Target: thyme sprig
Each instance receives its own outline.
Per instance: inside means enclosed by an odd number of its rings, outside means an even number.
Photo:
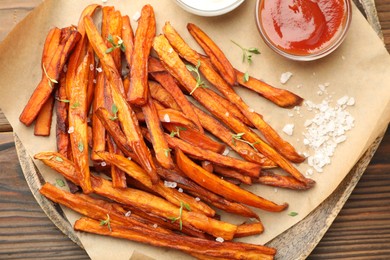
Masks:
[[[252,56],[253,58],[253,55],[261,54],[258,48],[253,47],[249,48],[245,48],[243,47],[239,44],[232,40],[233,43],[239,47],[242,51],[242,61],[243,63],[247,62],[249,66],[250,65],[251,65],[253,61]],[[244,82],[247,82],[249,79],[249,74],[247,69],[243,77]]]
[[[171,221],[173,223],[177,221],[179,221],[179,225],[181,231],[182,229],[182,217],[183,209],[185,208],[189,211],[191,211],[190,205],[181,201],[180,202],[179,215],[176,217],[171,217],[169,218]]]
[[[170,136],[170,137],[174,137],[176,136],[180,137],[180,131],[183,131],[188,130],[184,127],[177,126],[176,129],[176,131],[174,130],[171,131]]]
[[[121,37],[117,36],[116,37],[118,38],[118,42],[116,44],[113,37],[110,33],[107,38],[108,42],[111,43],[112,47],[108,48],[105,52],[106,54],[110,53],[119,47],[122,52],[125,52],[126,48],[123,41]]]
[[[53,88],[52,82],[53,83],[58,83],[58,81],[54,79],[49,76],[46,69],[44,65],[42,63],[42,67],[45,74],[48,79],[48,83],[51,88]]]
[[[190,65],[192,64],[187,64],[186,66],[187,70],[191,72],[195,72],[196,74],[196,85],[194,89],[190,92],[190,95],[192,95],[196,89],[198,89],[200,87],[204,88],[208,88],[202,80],[199,71],[199,67],[200,69],[201,63],[199,59],[196,66]]]
[[[259,143],[260,142],[256,142],[252,143],[246,140],[242,139],[242,137],[243,137],[245,133],[239,133],[235,134],[232,134],[232,142],[235,146],[236,145],[236,141],[239,141],[245,143],[249,145],[256,151],[259,151],[255,148],[255,144]]]
[[[110,232],[112,231],[111,227],[110,218],[109,214],[105,214],[107,215],[107,218],[103,220],[100,221],[100,226],[102,226],[106,225],[110,231]]]

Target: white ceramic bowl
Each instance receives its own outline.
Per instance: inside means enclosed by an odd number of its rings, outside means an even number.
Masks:
[[[243,0],[175,0],[176,3],[185,10],[191,13],[201,16],[216,16],[224,14],[229,12],[233,10],[245,1]]]

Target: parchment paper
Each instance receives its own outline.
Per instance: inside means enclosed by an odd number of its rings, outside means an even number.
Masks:
[[[355,128],[347,134],[347,140],[338,147],[330,165],[325,168],[323,173],[315,173],[312,177],[318,182],[312,190],[302,192],[291,191],[256,185],[249,188],[254,192],[277,203],[288,202],[290,206],[288,210],[281,213],[258,212],[265,226],[264,234],[247,238],[241,240],[253,243],[265,243],[302,219],[330,195],[370,144],[387,125],[390,118],[390,107],[389,103],[390,91],[390,61],[389,56],[382,43],[355,7],[354,11],[352,25],[345,41],[334,53],[327,57],[315,62],[293,62],[279,56],[265,46],[258,33],[254,20],[255,1],[246,1],[236,10],[223,16],[211,18],[199,17],[185,12],[172,1],[148,1],[110,0],[105,4],[114,6],[131,17],[146,3],[152,4],[155,10],[158,32],[166,21],[170,21],[190,45],[199,49],[186,31],[186,23],[194,22],[208,33],[226,54],[235,67],[245,71],[246,65],[241,63],[241,52],[230,40],[234,40],[247,47],[259,47],[261,55],[255,56],[253,64],[249,69],[250,74],[262,79],[275,86],[288,89],[318,104],[324,97],[317,94],[319,84],[330,83],[328,90],[334,100],[346,95],[356,98],[356,105],[347,109],[355,117]],[[90,3],[102,3],[102,1],[48,0],[37,8],[10,33],[0,46],[0,106],[31,156],[38,152],[55,150],[55,128],[49,138],[33,136],[33,127],[27,128],[18,121],[19,115],[41,77],[40,60],[44,41],[48,30],[54,26],[63,27],[73,24],[77,24],[80,13]],[[157,259],[181,259],[191,258],[176,251],[156,248],[142,244],[83,233],[79,233],[80,239],[89,255],[94,259],[128,259],[133,255],[151,257]],[[250,91],[239,89],[240,95],[257,111],[286,139],[302,152],[308,150],[303,144],[304,121],[315,116],[302,109],[301,116],[289,117],[288,110],[279,108]],[[54,182],[58,175],[40,163],[36,162],[38,168],[49,182]],[[281,130],[286,123],[295,123],[294,136],[285,136]],[[279,83],[280,74],[287,71],[293,72],[293,76],[284,86]],[[80,216],[65,209],[71,224]],[[224,215],[223,219],[239,224],[243,219]],[[307,164],[303,163],[297,167],[303,172],[308,168]],[[293,218],[287,214],[293,210],[299,214]],[[136,29],[136,22],[132,21],[133,28]]]

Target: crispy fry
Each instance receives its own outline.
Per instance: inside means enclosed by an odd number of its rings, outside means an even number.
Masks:
[[[121,67],[121,48],[117,48],[114,46],[118,46],[119,42],[122,38],[122,30],[123,30],[121,13],[119,11],[115,11],[114,7],[110,6],[104,6],[102,9],[103,13],[102,20],[102,36],[104,40],[107,47],[106,51],[112,56],[115,64],[118,71],[120,71]]]
[[[80,38],[80,34],[76,31],[74,27],[69,27],[61,29],[61,33],[59,45],[51,55],[53,56],[47,68],[42,65],[42,70],[44,71],[44,75],[38,85],[34,91],[25,107],[20,115],[19,120],[28,127],[34,121],[42,107],[46,101],[50,96],[53,90],[53,83],[58,82],[59,76],[68,57],[71,52]],[[56,44],[56,42],[53,38],[53,44]]]
[[[153,9],[150,5],[145,5],[141,11],[141,15],[135,35],[134,43],[133,54],[131,62],[130,81],[130,86],[129,91],[127,94],[127,100],[132,104],[140,106],[146,104],[148,96],[148,59],[150,52],[151,47],[156,31],[156,24],[155,17]]]
[[[130,21],[129,16],[126,15],[122,17],[123,26],[122,29],[122,37],[125,47],[125,57],[128,64],[128,67],[131,68],[131,62],[133,54],[134,40],[134,35],[132,27]],[[124,92],[127,93],[127,91]]]
[[[156,215],[169,219],[173,217],[176,217],[179,212],[179,208],[161,198],[142,191],[129,188],[123,189],[114,189],[111,182],[100,177],[92,176],[91,177],[94,192],[100,195],[122,204],[136,207],[146,212],[150,212]],[[216,220],[199,213],[183,210],[181,219],[183,226],[192,226],[198,229],[216,237],[221,237],[227,240],[231,240],[236,232],[237,226],[226,222]],[[79,184],[78,173],[72,162],[67,159],[63,156],[54,152],[42,152],[34,156],[35,159],[39,159],[45,164],[57,171],[67,179],[76,184]]]
[[[176,136],[181,139],[193,145],[206,150],[209,150],[216,153],[221,153],[225,150],[226,146],[222,144],[213,140],[209,137],[208,136],[190,128],[186,128],[174,123],[164,123],[163,126],[169,131],[171,136]]]
[[[159,82],[164,89],[169,93],[170,93],[180,108],[181,111],[196,124],[197,128],[202,134],[204,131],[196,114],[193,110],[190,104],[190,103],[184,95],[172,76],[169,73],[165,72],[154,72],[156,73],[151,73],[152,77],[158,82]]]
[[[309,187],[312,187],[315,183],[313,180],[305,178],[292,164],[268,145],[246,126],[234,117],[229,117],[225,109],[213,103],[211,98],[202,88],[198,88],[193,92],[192,96],[212,113],[237,133],[244,133],[244,139],[251,143],[253,145],[262,153],[276,163],[282,168]],[[172,51],[172,47],[164,36],[160,35],[155,38],[153,46],[168,71],[190,92],[197,86],[195,79],[190,76],[188,71],[176,52]]]
[[[220,48],[216,45],[214,41],[212,41],[210,37],[197,26],[191,23],[187,23],[187,28],[189,32],[210,58],[211,62],[224,80],[231,85],[235,85],[237,80],[236,72],[233,67]]]
[[[270,85],[262,81],[252,77],[249,77],[248,81],[243,81],[244,74],[236,69],[237,81],[240,85],[258,93],[260,95],[274,103],[279,106],[284,108],[288,108],[301,105],[304,99],[297,95],[287,90],[277,88]]]
[[[113,185],[113,187],[118,188],[125,188],[127,187],[126,176],[125,172],[114,165],[111,165],[111,177]],[[109,136],[107,141],[108,149],[111,153],[115,153],[115,154],[123,156],[123,153],[116,144],[112,136]]]
[[[214,86],[231,102],[237,106],[240,110],[263,135],[272,146],[274,148],[284,156],[293,162],[301,162],[305,159],[297,153],[292,145],[282,139],[273,128],[266,123],[259,114],[252,110],[232,88],[214,69],[208,59],[201,56],[187,45],[181,37],[168,22],[166,23],[163,29],[165,35],[174,49],[186,60],[194,65],[201,64],[199,68],[202,73],[209,82]]]
[[[102,123],[98,118],[95,111],[99,108],[104,108],[104,99],[105,77],[103,73],[97,74],[97,80],[96,85],[94,91],[95,91],[94,95],[92,113],[92,135],[93,135],[92,139],[93,141],[91,157],[92,160],[97,161],[101,159],[93,152],[100,151],[106,151],[106,131]]]
[[[184,240],[182,236],[175,234],[166,234],[156,231],[144,230],[136,226],[121,226],[114,224],[111,225],[111,230],[106,227],[100,225],[98,221],[87,218],[82,218],[77,220],[74,226],[75,230],[88,232],[136,241],[156,246],[164,247],[181,250],[188,253],[196,253],[209,256],[223,257],[226,259],[272,259],[276,252],[273,248],[236,242],[227,242],[221,243],[204,239],[188,237]]]
[[[256,222],[252,223],[246,223],[239,225],[234,237],[237,238],[241,237],[245,237],[253,235],[257,235],[263,233],[264,229],[264,227],[262,223],[260,222]]]
[[[159,117],[159,113],[155,107],[153,103],[151,98],[149,97],[146,104],[142,107],[142,111],[144,115],[146,124],[150,135],[150,139],[155,153],[155,156],[160,165],[165,168],[170,169],[174,167],[169,147],[167,141],[165,140],[164,133]]]
[[[222,166],[231,167],[249,176],[258,176],[261,170],[261,166],[257,164],[245,161],[240,160],[232,157],[228,157],[211,151],[204,150],[200,148],[193,146],[190,144],[175,137],[172,137],[167,134],[165,134],[167,142],[171,148],[176,149],[180,149],[191,156],[197,159],[209,161]],[[148,134],[144,135],[149,138]]]
[[[80,177],[80,185],[82,188],[84,193],[88,193],[92,192],[92,188],[90,178],[88,146],[87,127],[87,114],[86,110],[87,102],[87,83],[90,59],[88,54],[84,57],[84,61],[80,65],[75,78],[73,87],[70,89],[69,98],[69,103],[70,107],[69,114],[69,126],[72,130],[70,133],[70,139],[73,158]]]
[[[69,102],[68,98],[66,94],[66,76],[63,71],[60,76],[58,88],[56,94],[56,98],[57,102],[56,107],[56,137],[57,151],[61,154],[68,158],[72,158],[71,153],[70,141],[68,131],[68,116]]]
[[[134,152],[140,160],[141,165],[148,173],[151,176],[153,183],[157,183],[158,179],[152,159],[151,154],[142,137],[137,120],[133,111],[120,90],[123,89],[123,84],[119,72],[116,70],[114,62],[111,56],[105,53],[106,48],[102,39],[93,23],[93,20],[89,17],[85,17],[85,26],[88,38],[96,53],[100,60],[111,90],[114,102],[118,109],[118,118],[121,124],[123,130]]]
[[[176,190],[165,186],[163,182],[159,181],[157,184],[153,185],[149,177],[143,169],[133,162],[122,156],[110,153],[104,152],[98,152],[98,155],[105,161],[117,166],[119,168],[138,181],[148,188],[154,191],[163,197],[168,201],[175,205],[180,207],[181,202],[187,203],[190,207],[192,211],[204,213],[208,216],[213,216],[216,212],[203,203],[196,202],[195,199],[183,193],[181,193]]]
[[[39,112],[38,116],[37,116],[34,128],[34,135],[39,136],[49,136],[50,134],[51,125],[53,112],[54,102],[54,98],[51,94],[44,104]]]
[[[291,189],[298,190],[307,190],[309,187],[303,183],[294,178],[290,176],[288,176],[280,175],[269,172],[262,172],[260,176],[251,180],[255,183],[259,183],[267,185],[272,186]]]
[[[149,56],[148,63],[148,71],[149,73],[160,72],[166,72],[166,70],[165,68],[158,59],[152,56]]]
[[[149,81],[149,86],[150,94],[152,98],[159,101],[165,107],[171,108],[176,110],[181,111],[180,107],[179,106],[176,102],[175,100],[170,93],[163,88],[160,84],[154,81]]]
[[[252,184],[252,181],[250,177],[242,174],[237,171],[224,167],[217,165],[213,165],[213,167],[214,173],[218,174],[218,175],[230,178],[233,178],[245,184],[250,185]]]
[[[227,212],[251,218],[259,219],[259,216],[249,208],[241,204],[227,200],[224,198],[206,189],[189,179],[183,174],[179,174],[180,171],[178,169],[174,171],[161,168],[157,168],[158,174],[167,180],[176,182],[178,185],[180,187],[187,192],[214,206]]]
[[[244,123],[250,127],[253,127],[253,125],[241,112],[237,107],[237,106],[210,89],[205,89],[205,90],[214,100],[214,102],[218,103],[225,107],[226,110],[230,112],[228,113],[240,120]]]
[[[171,233],[171,231],[164,229],[160,227],[153,227],[139,221],[135,217],[135,213],[128,216],[125,216],[126,211],[118,204],[97,199],[81,194],[74,194],[60,189],[49,183],[45,183],[41,188],[39,192],[46,197],[54,202],[59,203],[79,213],[89,217],[96,220],[100,220],[105,219],[109,214],[111,222],[121,225],[134,225],[139,226],[146,229],[157,229],[163,233]]]
[[[279,212],[285,210],[288,206],[288,204],[278,205],[270,201],[256,195],[239,187],[221,179],[214,175],[206,171],[202,168],[189,159],[180,149],[176,149],[176,161],[177,165],[187,176],[200,185],[228,199],[265,210],[273,212]]]
[[[218,121],[200,109],[194,106],[194,110],[197,114],[202,123],[203,127],[223,141],[224,143],[228,145],[236,152],[242,157],[247,160],[261,165],[265,168],[276,167],[275,163],[271,161],[258,152],[252,147],[248,144],[243,142],[235,141],[234,143],[233,135],[235,134],[228,129]]]

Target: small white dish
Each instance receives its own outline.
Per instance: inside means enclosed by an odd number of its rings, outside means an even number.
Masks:
[[[224,14],[229,12],[233,10],[245,1],[243,0],[175,0],[176,3],[185,10],[191,13],[201,16],[216,16]]]

